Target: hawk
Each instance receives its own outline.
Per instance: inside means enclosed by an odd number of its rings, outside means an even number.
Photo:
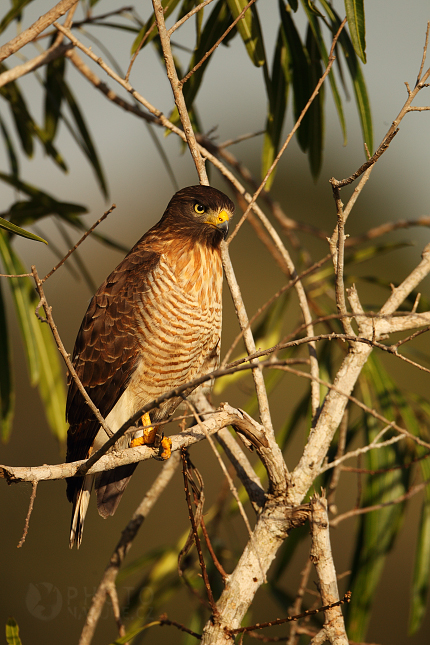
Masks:
[[[162,394],[216,368],[219,362],[222,307],[222,267],[220,246],[228,231],[228,224],[235,207],[228,197],[218,190],[208,186],[191,186],[178,191],[170,201],[160,221],[143,236],[102,284],[90,302],[77,336],[73,353],[73,365],[85,389],[113,432],[146,404]],[[103,517],[113,515],[136,466],[131,464],[99,474],[67,479],[67,496],[73,506],[69,546],[81,544],[84,521],[93,484],[96,488],[98,512]],[[66,416],[69,423],[67,442],[67,462],[86,459],[108,439],[75,384],[69,376]],[[150,423],[155,426],[170,417],[182,399],[174,397],[150,412]],[[126,448],[143,430],[136,431],[121,438],[116,445],[117,450]]]

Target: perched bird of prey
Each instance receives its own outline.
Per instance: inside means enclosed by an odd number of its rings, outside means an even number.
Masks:
[[[143,236],[100,287],[92,299],[82,322],[73,351],[73,365],[84,387],[113,432],[146,404],[162,394],[216,368],[219,362],[222,308],[222,268],[220,246],[228,231],[228,223],[235,207],[228,197],[214,188],[203,186],[191,186],[181,190],[174,195],[160,221]],[[84,521],[93,484],[96,488],[98,512],[104,517],[113,515],[136,465],[130,464],[96,475],[68,479],[67,495],[73,506],[70,539],[70,547],[81,544]],[[69,378],[66,414],[69,425],[67,444],[67,462],[86,459],[108,439],[73,381]],[[150,412],[150,423],[154,426],[171,415],[182,400],[174,397]],[[117,450],[129,447],[134,433],[125,435],[116,445]]]

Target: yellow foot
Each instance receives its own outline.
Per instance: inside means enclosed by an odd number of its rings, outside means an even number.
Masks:
[[[170,458],[171,454],[172,442],[170,438],[168,437],[164,437],[161,441],[160,451],[162,449],[160,453],[160,458],[164,460],[166,460]]]
[[[135,447],[143,445],[153,444],[156,438],[158,429],[157,426],[152,427],[150,418],[149,413],[146,413],[141,417],[142,425],[147,427],[143,429],[143,436],[137,437],[132,440],[130,444],[131,447]]]

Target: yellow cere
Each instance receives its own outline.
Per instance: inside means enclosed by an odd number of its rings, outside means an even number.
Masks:
[[[224,210],[223,210],[219,213],[218,218],[218,222],[221,223],[227,221],[229,221],[229,217],[228,213]]]

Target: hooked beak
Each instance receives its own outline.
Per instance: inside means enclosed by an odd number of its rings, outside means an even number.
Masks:
[[[229,230],[229,217],[228,213],[224,210],[222,210],[218,215],[216,223],[216,227],[222,232],[224,240],[227,238]]]

